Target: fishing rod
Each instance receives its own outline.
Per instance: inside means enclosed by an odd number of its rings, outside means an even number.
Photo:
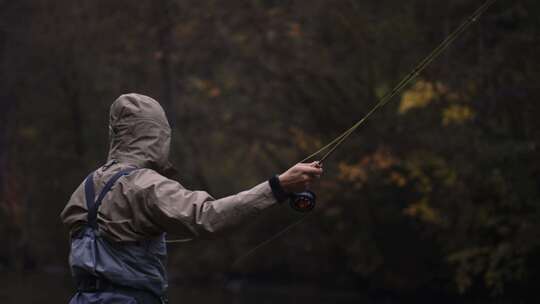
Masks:
[[[480,7],[456,29],[449,35],[408,74],[390,91],[387,92],[376,104],[373,108],[358,121],[329,143],[318,150],[301,161],[303,163],[326,151],[318,162],[320,165],[332,155],[358,128],[364,124],[366,120],[395,97],[399,93],[409,84],[423,71],[443,52],[472,25],[496,0],[488,0]],[[294,210],[302,212],[308,212],[314,209],[315,205],[316,197],[314,193],[309,191],[293,194],[289,204]]]
[[[348,129],[324,146],[301,161],[301,163],[308,161],[325,152],[318,161],[319,165],[328,160],[331,155],[370,117],[378,110],[384,106],[406,87],[438,57],[442,53],[460,37],[472,24],[476,22],[479,18],[496,0],[488,0],[472,14],[458,27],[451,33],[433,50],[419,63],[415,66],[413,70],[402,79],[392,90],[387,92],[375,105],[370,111]],[[292,194],[289,203],[294,210],[305,213],[311,211],[315,208],[316,200],[316,195],[310,190]],[[262,247],[281,236],[308,218],[312,213],[310,213],[282,229],[271,237],[257,245],[243,255],[236,259],[233,266],[246,258]]]

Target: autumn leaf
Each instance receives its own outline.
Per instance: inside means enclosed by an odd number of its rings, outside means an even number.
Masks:
[[[407,183],[407,179],[401,174],[398,172],[394,171],[390,173],[389,180],[391,183],[401,188],[402,187],[404,187]]]
[[[442,123],[445,127],[451,124],[462,124],[473,119],[475,115],[474,111],[471,107],[463,105],[453,104],[443,110],[442,117]]]
[[[431,82],[423,80],[418,80],[411,88],[403,93],[399,108],[399,113],[403,114],[414,108],[422,108],[427,106],[434,100],[438,98],[442,95],[447,93],[448,89],[446,86],[439,82]]]
[[[299,23],[292,23],[290,26],[289,30],[288,35],[293,38],[298,38],[302,36],[302,32],[301,27]]]
[[[314,138],[311,136],[307,134],[302,130],[296,127],[292,127],[288,129],[291,134],[293,139],[293,140],[299,148],[303,151],[311,151],[316,150],[321,147],[322,143],[319,139]]]
[[[424,222],[436,224],[442,222],[438,211],[430,206],[428,199],[424,197],[419,201],[412,204],[403,210],[403,213],[414,218],[418,218]]]

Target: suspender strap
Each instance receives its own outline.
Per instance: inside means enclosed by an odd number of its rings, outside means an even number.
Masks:
[[[88,212],[87,220],[89,224],[92,228],[97,229],[97,212],[103,200],[106,195],[111,189],[117,180],[121,177],[129,174],[137,168],[129,168],[120,171],[110,178],[105,185],[98,196],[97,200],[95,200],[95,191],[93,181],[93,172],[86,178],[84,185],[85,189],[85,195]]]
[[[95,200],[95,192],[93,178],[93,172],[89,174],[85,180],[84,184],[85,198],[86,202],[87,210],[91,210],[93,207]]]

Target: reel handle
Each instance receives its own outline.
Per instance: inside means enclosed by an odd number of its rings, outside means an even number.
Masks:
[[[314,192],[307,190],[306,191],[297,193],[293,193],[289,201],[291,208],[298,212],[305,213],[312,211],[315,207],[316,203],[316,196]]]

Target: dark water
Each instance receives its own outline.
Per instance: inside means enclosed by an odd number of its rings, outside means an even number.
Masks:
[[[281,304],[304,303],[316,304],[329,303],[360,303],[375,304],[360,295],[353,292],[323,291],[309,286],[261,285],[246,286],[244,282],[234,282],[230,282],[225,289],[212,284],[192,286],[188,287],[172,282],[169,293],[170,303],[227,304],[254,304],[277,303]],[[73,291],[73,284],[70,277],[64,274],[29,274],[25,275],[5,273],[0,273],[0,304],[13,303],[38,303],[42,304],[57,303],[68,303]]]

